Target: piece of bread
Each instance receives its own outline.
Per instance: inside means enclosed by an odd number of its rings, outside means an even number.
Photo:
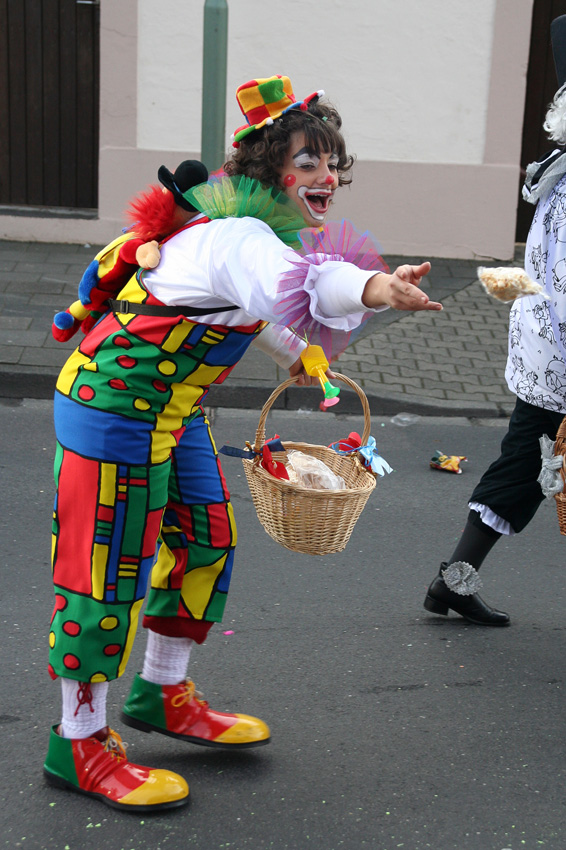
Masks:
[[[532,280],[522,268],[504,267],[489,268],[479,267],[477,271],[479,280],[487,293],[498,300],[508,304],[517,298],[529,295],[545,295],[544,288]]]

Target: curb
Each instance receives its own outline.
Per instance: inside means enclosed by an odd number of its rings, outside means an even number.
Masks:
[[[409,413],[422,416],[480,418],[501,418],[510,416],[515,402],[510,398],[509,406],[505,404],[460,400],[447,400],[425,401],[418,397],[391,394],[384,396],[372,391],[366,391],[372,416],[391,416],[401,413]],[[52,400],[57,378],[54,374],[0,370],[0,398],[18,400],[27,398]],[[275,387],[268,382],[252,386],[236,384],[213,386],[206,398],[206,406],[213,408],[253,409],[260,411]],[[293,410],[306,409],[318,410],[319,393],[314,401],[306,396],[307,392],[317,392],[317,388],[302,389],[289,387],[273,402],[273,409]],[[356,415],[360,413],[360,400],[356,393],[349,389],[341,389],[339,408],[333,411],[336,415]]]

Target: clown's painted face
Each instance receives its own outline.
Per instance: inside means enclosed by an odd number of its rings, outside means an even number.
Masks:
[[[338,157],[335,153],[323,152],[317,153],[306,146],[303,133],[297,132],[291,138],[291,142],[280,173],[280,181],[286,195],[292,198],[298,205],[308,226],[321,226],[327,214],[335,191],[338,186]]]

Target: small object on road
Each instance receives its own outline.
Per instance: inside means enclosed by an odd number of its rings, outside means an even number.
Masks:
[[[543,295],[548,298],[543,287],[531,279],[523,269],[518,267],[500,267],[492,268],[478,267],[477,271],[480,282],[487,294],[504,303],[509,303],[520,297],[531,295]]]
[[[415,424],[421,419],[420,415],[406,412],[400,412],[391,418],[391,423],[399,426],[404,427]]]
[[[462,471],[459,464],[463,461],[467,461],[467,457],[463,456],[448,456],[437,450],[434,454],[430,462],[430,468],[437,469],[461,475]]]

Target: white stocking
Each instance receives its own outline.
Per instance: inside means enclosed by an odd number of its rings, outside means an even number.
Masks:
[[[89,683],[84,683],[61,677],[62,693],[62,718],[59,733],[62,737],[78,739],[87,738],[106,727],[106,701],[109,682]]]
[[[162,635],[147,629],[148,636],[143,668],[141,676],[144,680],[160,685],[174,685],[185,681],[190,654],[193,643],[193,639],[182,637],[171,637]]]

